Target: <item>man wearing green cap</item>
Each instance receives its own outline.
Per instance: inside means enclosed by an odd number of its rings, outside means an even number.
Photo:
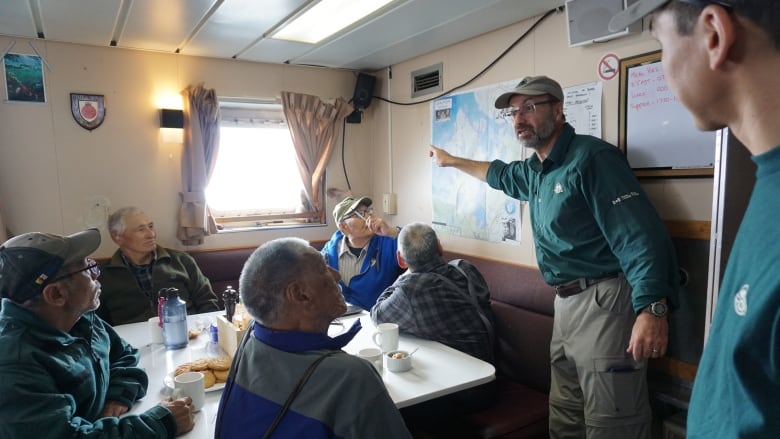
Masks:
[[[340,284],[345,300],[366,310],[370,310],[381,293],[403,272],[396,259],[398,228],[390,226],[381,218],[373,215],[372,200],[367,197],[356,198],[347,197],[335,206],[333,216],[338,229],[324,246],[322,252],[329,266],[339,271],[341,277]]]
[[[755,183],[735,241],[729,255],[707,341],[696,373],[687,419],[687,438],[780,438],[780,278],[776,266],[780,256],[780,228],[776,219],[780,208],[780,39],[780,3],[776,0],[687,0],[683,1],[641,0],[612,19],[609,26],[623,28],[649,14],[652,34],[662,45],[662,65],[670,88],[691,113],[698,129],[717,130],[725,127],[744,144],[757,168]]]
[[[678,274],[674,248],[663,224],[634,175],[622,153],[615,147],[595,137],[576,134],[563,115],[563,90],[557,82],[546,76],[525,77],[514,89],[498,97],[495,104],[512,122],[521,145],[534,150],[535,154],[527,160],[505,163],[500,161],[480,162],[453,156],[431,145],[430,154],[439,166],[453,167],[484,181],[514,198],[528,202],[538,264],[543,277],[556,290],[554,322],[551,346],[550,437],[612,438],[650,438],[652,417],[646,383],[646,359],[662,357],[667,350],[668,333],[667,310],[677,302]]]
[[[190,431],[194,425],[190,398],[167,400],[141,414],[125,415],[135,402],[146,395],[148,376],[138,365],[139,351],[131,346],[94,313],[100,303],[101,286],[97,279],[101,271],[96,262],[88,257],[100,245],[100,233],[96,228],[67,236],[39,233],[28,233],[9,239],[0,248],[0,292],[2,299],[0,316],[0,437],[17,439],[47,437],[54,438],[167,438]]]

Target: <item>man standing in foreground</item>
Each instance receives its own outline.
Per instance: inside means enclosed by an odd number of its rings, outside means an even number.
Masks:
[[[103,302],[97,313],[113,326],[144,321],[158,314],[158,293],[160,289],[174,287],[178,289],[180,298],[186,302],[188,315],[219,310],[218,300],[212,289],[210,282],[201,271],[192,257],[185,252],[164,248],[157,244],[154,223],[145,212],[136,207],[125,207],[117,210],[108,217],[108,228],[112,239],[119,247],[108,262],[103,267]]]
[[[303,240],[296,238],[280,238],[264,244],[254,251],[243,267],[240,278],[241,301],[255,321],[235,355],[229,376],[219,406],[215,438],[220,439],[256,438],[262,436],[285,438],[372,438],[383,439],[410,438],[409,433],[374,366],[368,362],[341,350],[361,328],[359,320],[344,334],[332,338],[327,335],[331,322],[347,310],[340,291],[338,273],[327,265],[318,251]]]
[[[132,347],[94,313],[100,302],[99,266],[89,256],[101,243],[98,229],[90,229],[66,237],[40,233],[29,233],[9,239],[0,248],[0,293],[2,297],[0,316],[0,438],[167,438],[190,431],[194,425],[190,398],[166,401],[138,415],[125,415],[135,402],[146,395],[148,376],[137,365],[139,358],[138,350]]]
[[[780,135],[780,4],[774,0],[662,1],[641,0],[613,19],[609,26],[622,28],[650,13],[652,34],[661,43],[663,68],[671,89],[692,114],[698,129],[715,130],[727,127],[747,148],[757,166],[756,182],[729,257],[709,335],[696,375],[688,414],[687,438],[777,438],[780,434],[780,279],[776,267],[780,254],[780,228],[776,219],[780,208]]]
[[[627,438],[650,438],[651,415],[646,380],[646,359],[662,357],[667,350],[668,333],[667,310],[677,302],[678,277],[675,253],[665,228],[620,151],[612,145],[590,136],[576,135],[563,115],[563,91],[557,82],[545,76],[525,77],[515,89],[498,97],[494,107],[505,110],[512,119],[516,134],[522,146],[534,149],[535,153],[529,160],[506,163],[500,161],[480,162],[453,156],[431,145],[430,154],[439,166],[456,168],[517,199],[529,202],[537,259],[543,278],[557,290],[551,351],[550,437]]]

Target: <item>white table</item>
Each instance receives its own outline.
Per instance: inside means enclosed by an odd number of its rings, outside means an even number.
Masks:
[[[382,377],[392,399],[399,409],[495,380],[495,370],[493,365],[439,343],[401,334],[398,349],[409,350],[420,347],[412,358],[413,368],[407,372],[395,373],[383,368]],[[204,331],[197,339],[191,340],[186,348],[168,351],[160,344],[149,344],[150,336],[147,322],[116,326],[116,331],[126,340],[139,349],[141,356],[139,366],[145,368],[149,378],[149,386],[147,396],[135,404],[130,413],[140,413],[155,405],[168,394],[164,379],[177,365],[207,356],[208,330]],[[365,347],[376,347],[372,340],[374,326],[367,312],[342,318],[343,326],[331,325],[330,335],[335,335],[348,329],[356,318],[360,318],[363,328],[343,350],[352,354]],[[195,417],[195,429],[184,437],[190,438],[212,438],[221,391],[207,392],[204,407]],[[219,312],[187,317],[191,328],[199,318],[208,326]]]

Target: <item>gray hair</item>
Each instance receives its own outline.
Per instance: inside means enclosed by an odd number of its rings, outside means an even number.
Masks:
[[[125,216],[137,214],[144,212],[140,208],[133,206],[126,206],[118,209],[111,214],[108,219],[107,226],[110,233],[114,232],[120,235],[123,234],[126,228]]]
[[[266,325],[279,321],[285,310],[285,291],[288,285],[299,277],[304,269],[305,257],[313,252],[319,257],[319,253],[304,240],[299,238],[286,237],[273,240],[266,243],[257,248],[250,256],[244,265],[239,280],[239,289],[242,302],[251,316],[256,320]]]
[[[413,271],[424,265],[424,264],[440,257],[438,250],[438,239],[436,233],[429,225],[417,222],[404,226],[398,236],[398,250],[409,268]]]

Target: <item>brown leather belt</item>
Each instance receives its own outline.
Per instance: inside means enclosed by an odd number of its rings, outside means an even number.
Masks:
[[[572,296],[580,293],[591,286],[603,281],[613,279],[619,277],[621,273],[614,273],[604,277],[598,278],[578,278],[563,284],[555,285],[553,287],[559,297],[564,298]]]

